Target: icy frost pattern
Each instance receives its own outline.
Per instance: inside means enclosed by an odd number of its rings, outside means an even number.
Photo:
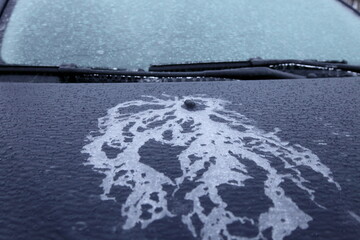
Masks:
[[[168,209],[168,193],[163,189],[163,185],[173,185],[176,191],[185,180],[197,182],[197,186],[184,196],[193,203],[191,211],[181,216],[183,222],[195,237],[208,240],[225,238],[232,239],[264,239],[263,231],[272,227],[272,239],[280,240],[289,235],[297,228],[306,229],[312,218],[300,209],[280,185],[286,178],[301,188],[315,204],[314,191],[303,183],[310,182],[302,176],[299,166],[306,166],[319,173],[329,182],[335,184],[340,191],[340,187],[332,178],[330,169],[320,162],[319,158],[308,149],[299,145],[292,145],[283,141],[276,135],[279,129],[267,133],[255,127],[249,119],[237,112],[226,109],[227,101],[199,96],[182,98],[163,96],[162,98],[146,97],[141,100],[122,103],[108,110],[107,116],[99,119],[100,136],[88,136],[89,143],[83,148],[83,153],[89,154],[88,162],[95,170],[105,174],[102,184],[103,191],[102,200],[112,199],[109,195],[111,188],[118,185],[130,188],[131,192],[122,208],[122,214],[126,219],[123,229],[130,229],[139,223],[143,229],[156,220],[176,216]],[[246,180],[252,178],[248,173],[246,163],[240,159],[247,159],[266,171],[267,178],[264,184],[264,193],[274,205],[256,219],[235,216],[231,211],[226,209],[227,205],[218,192],[218,186],[225,184],[241,187],[246,184]],[[150,140],[173,146],[181,146],[186,148],[178,157],[183,175],[173,180],[140,161],[139,149]],[[259,234],[254,238],[232,236],[226,226],[236,222],[251,224],[258,228]],[[206,215],[200,201],[205,195],[215,204],[210,213]],[[273,157],[281,161],[288,173],[280,173],[272,164]],[[184,99],[194,99],[197,105],[195,110],[187,110],[183,105]],[[198,237],[192,218],[196,215],[203,225]],[[118,150],[118,154],[110,158],[103,150],[104,145]],[[152,215],[146,219],[141,218],[144,205],[149,206],[146,210]],[[164,132],[172,131],[172,138],[164,138]],[[208,164],[206,170],[203,164]],[[155,200],[153,194],[158,195]]]

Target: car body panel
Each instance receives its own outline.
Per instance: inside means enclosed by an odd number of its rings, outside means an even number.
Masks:
[[[104,174],[89,160],[91,153],[83,150],[98,137],[107,133],[101,130],[101,121],[119,106],[125,118],[141,111],[135,106],[126,109],[125,105],[137,100],[150,101],[145,96],[151,96],[157,99],[183,103],[187,99],[194,99],[197,104],[208,99],[215,99],[213,104],[223,101],[228,101],[224,108],[245,117],[257,136],[265,137],[269,134],[275,134],[284,148],[299,145],[315,154],[330,171],[333,182],[307,166],[299,169],[303,178],[308,181],[303,185],[314,191],[314,202],[306,191],[287,180],[281,185],[285,193],[298,207],[304,215],[309,216],[302,227],[285,223],[272,227],[286,232],[277,234],[265,225],[262,236],[277,239],[357,239],[360,235],[359,221],[360,209],[358,185],[360,181],[359,109],[360,78],[307,79],[285,80],[206,82],[179,83],[117,84],[0,83],[0,183],[0,239],[186,239],[200,239],[208,233],[201,221],[193,221],[194,232],[183,218],[195,206],[195,202],[185,201],[184,195],[195,187],[181,188],[182,195],[168,195],[164,198],[171,216],[164,216],[153,221],[148,225],[142,225],[141,218],[130,228],[125,227],[132,215],[124,213],[122,209],[130,194],[139,190],[113,185],[110,194],[115,200],[104,199]],[[250,217],[256,222],[239,226],[229,223],[228,234],[239,237],[259,237],[260,215],[267,212],[274,205],[265,194],[264,182],[269,173],[245,161],[246,168],[251,179],[245,179],[243,187],[223,187],[217,194],[227,205],[226,209],[235,215]],[[185,150],[175,144],[151,143],[155,135],[138,149],[140,156],[148,158],[147,167],[157,170],[159,179],[164,175],[180,179],[183,173],[178,169],[182,161],[178,155]],[[280,172],[281,166],[276,166],[276,157],[263,156],[267,163],[275,164],[272,168]],[[208,213],[220,206],[206,201],[202,205]],[[190,111],[182,113],[199,116],[201,109]],[[227,145],[219,145],[217,151],[222,151]],[[220,233],[214,233],[214,239],[221,237]],[[153,106],[153,110],[156,114],[160,107]],[[204,182],[212,182],[211,178],[203,178]],[[232,114],[225,111],[222,116],[226,117]],[[234,130],[233,134],[242,134],[240,130]],[[222,121],[213,121],[217,127]],[[224,171],[222,176],[226,176],[230,171]],[[218,140],[215,135],[212,140]],[[140,179],[134,178],[135,183]]]

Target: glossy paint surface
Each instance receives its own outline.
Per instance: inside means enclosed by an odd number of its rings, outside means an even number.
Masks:
[[[56,84],[0,83],[0,90],[0,220],[2,224],[0,238],[7,239],[201,239],[209,235],[216,239],[227,236],[255,239],[267,238],[272,239],[355,239],[359,237],[360,194],[357,190],[360,182],[359,113],[360,79],[285,80],[269,81],[143,84]],[[168,121],[184,121],[170,127],[160,122],[145,122],[156,115],[169,117]],[[190,111],[183,106],[184,99],[192,98],[198,107]],[[220,235],[205,224],[212,222],[223,231]],[[146,125],[144,129],[127,127],[130,122]],[[285,218],[278,218],[276,211],[280,202]],[[308,155],[313,162],[301,162],[301,154]],[[281,183],[270,183],[271,176],[280,179]],[[146,181],[153,182],[149,188],[139,183]],[[120,180],[127,175],[132,178],[129,182]],[[107,175],[115,184],[106,184]],[[282,159],[292,164],[288,169]],[[118,146],[127,147],[122,154]],[[108,171],[120,163],[116,171]],[[185,120],[193,118],[194,124]],[[252,139],[247,139],[245,135],[251,135]],[[93,147],[102,142],[100,148]],[[232,126],[231,121],[239,125]]]

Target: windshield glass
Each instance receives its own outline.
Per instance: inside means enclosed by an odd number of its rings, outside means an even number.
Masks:
[[[300,1],[288,0],[160,0],[153,1],[143,0],[63,0],[59,1],[37,0],[18,0],[8,23],[2,40],[1,55],[3,61],[10,64],[41,65],[57,65],[74,63],[79,66],[136,69],[146,69],[152,64],[245,60],[250,58],[259,57],[266,59],[282,59],[286,58],[297,59],[340,60],[344,59],[353,64],[360,64],[360,17],[336,0],[304,0]]]

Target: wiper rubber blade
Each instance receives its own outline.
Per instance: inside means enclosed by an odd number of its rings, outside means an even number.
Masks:
[[[67,81],[65,82],[80,82],[77,77],[82,75],[93,76],[94,80],[98,76],[106,76],[119,75],[139,77],[178,78],[194,78],[198,77],[209,78],[222,78],[238,80],[251,80],[274,79],[292,79],[305,78],[302,76],[264,67],[245,68],[229,69],[185,72],[166,72],[144,71],[129,71],[125,70],[103,69],[79,68],[74,65],[66,65],[58,67],[44,66],[39,67],[35,66],[2,65],[0,65],[0,74],[11,74],[15,75],[34,74],[42,74],[61,77]]]
[[[283,59],[279,60],[275,59],[262,59],[256,58],[245,61],[225,62],[192,63],[177,64],[155,65],[151,65],[148,71],[165,72],[200,71],[229,69],[240,68],[266,67],[269,67],[287,64],[288,65],[294,64],[295,65],[311,66],[325,68],[334,68],[346,71],[351,71],[355,72],[360,73],[360,66],[346,64],[348,63],[344,60],[340,61],[333,60],[329,61],[305,60]]]
[[[155,66],[150,67],[150,71],[139,70],[137,71],[132,71],[121,69],[87,68],[80,68],[73,64],[57,66],[34,66],[12,65],[0,65],[0,75],[32,75],[53,76],[58,77],[59,81],[66,82],[148,82],[177,81],[181,78],[186,78],[185,81],[208,81],[228,79],[231,80],[257,80],[280,79],[293,79],[339,77],[345,77],[358,76],[360,71],[360,67],[349,65],[343,63],[290,60],[262,60],[257,59],[242,62],[218,63],[205,63]],[[294,66],[301,69],[290,69]]]

